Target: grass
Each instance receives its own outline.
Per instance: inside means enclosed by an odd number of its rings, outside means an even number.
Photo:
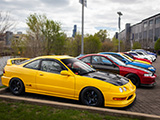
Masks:
[[[14,120],[139,120],[137,119],[126,118],[109,116],[93,113],[89,113],[91,112],[81,110],[63,109],[59,109],[48,106],[40,106],[31,104],[27,104],[22,102],[10,102],[2,100],[0,100],[0,120],[2,119],[5,120],[11,119]]]
[[[4,86],[0,86],[0,89],[3,88],[7,87],[3,85]]]

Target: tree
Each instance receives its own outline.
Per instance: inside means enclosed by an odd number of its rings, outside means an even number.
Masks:
[[[24,38],[25,40],[25,35],[22,34],[19,38],[12,37],[14,38],[11,40],[11,45],[12,51],[14,56],[21,55],[19,56],[23,56],[25,49],[25,43],[23,42],[25,42]]]
[[[28,18],[27,16],[26,23],[28,25],[28,29],[26,39],[26,43],[25,41],[26,45],[25,44],[27,50],[28,48],[29,50],[29,56],[31,57],[40,56],[38,55],[43,55],[44,41],[44,35],[42,33],[42,28],[46,19],[46,16],[44,15],[31,14]]]
[[[100,31],[94,34],[98,37],[99,37],[101,42],[105,42],[106,38],[107,40],[108,34],[107,30],[101,30],[103,29],[99,30]]]
[[[154,48],[158,53],[160,49],[160,37],[155,43]]]
[[[106,52],[113,51],[114,45],[112,44],[114,43],[110,41],[106,41],[102,43],[102,46],[101,50],[102,52]]]
[[[141,44],[138,42],[134,42],[133,45],[132,49],[141,49]]]
[[[113,47],[114,45],[113,50],[113,51],[117,52],[118,50],[119,40],[114,37],[112,39]]]
[[[60,33],[56,36],[58,37],[54,40],[53,47],[53,52],[56,54],[61,55],[59,54],[64,54],[65,52],[65,48],[66,40],[67,38],[65,33]]]
[[[28,39],[27,46],[28,44],[32,53],[33,51],[33,55],[31,56],[36,56],[45,54],[49,55],[50,54],[62,54],[63,52],[63,47],[65,42],[66,36],[62,31],[61,33],[61,27],[60,23],[56,22],[52,20],[46,19],[48,18],[44,15],[31,14],[27,19],[26,22],[29,28],[28,32]]]
[[[79,32],[77,35],[76,33],[75,39],[71,42],[72,44],[71,43],[71,48],[72,48],[70,52],[72,51],[72,55],[75,56],[77,56],[81,54],[81,37],[82,37]]]
[[[12,20],[11,20],[9,12],[4,12],[0,11],[0,39],[3,39],[1,40],[0,41],[0,53],[3,54],[10,53],[11,52],[10,49],[5,47],[6,45],[5,40],[4,40],[6,35],[4,34],[5,32],[13,29],[14,28],[15,28],[16,23],[13,19],[12,17]]]
[[[100,41],[99,37],[95,36],[97,35],[92,36],[94,35],[89,35],[89,36],[84,38],[84,53],[88,54],[89,53],[96,53],[100,51],[102,45]]]
[[[5,31],[13,29],[15,26],[15,21],[11,20],[9,13],[10,12],[4,12],[0,11],[0,34],[3,34]]]
[[[45,38],[45,42],[44,40],[45,46],[45,50],[47,55],[51,54],[53,51],[56,55],[57,54],[56,52],[59,48],[59,52],[58,52],[59,54],[60,50],[62,50],[64,43],[65,37],[64,33],[60,32],[61,31],[61,27],[60,23],[56,22],[55,22],[52,20],[50,20],[46,19],[42,28],[42,32]]]

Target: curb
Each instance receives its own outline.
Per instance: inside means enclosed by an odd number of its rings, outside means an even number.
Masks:
[[[4,88],[0,89],[0,98],[5,100],[16,101],[23,101],[23,102],[35,104],[40,105],[47,105],[52,106],[57,108],[66,109],[71,109],[86,110],[92,112],[101,114],[105,115],[116,116],[126,117],[135,118],[146,120],[160,120],[160,116],[147,114],[135,112],[132,112],[120,110],[116,110],[105,108],[101,108],[88,106],[72,104],[68,103],[57,102],[46,100],[40,100],[29,98],[13,96],[5,95],[1,95],[3,92],[4,94],[7,89],[8,88]]]

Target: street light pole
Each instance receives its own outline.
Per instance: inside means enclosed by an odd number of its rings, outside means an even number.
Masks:
[[[82,0],[82,36],[81,45],[82,43],[81,48],[81,53],[83,56],[84,52],[84,0]]]
[[[120,24],[121,20],[121,16],[124,15],[120,12],[117,12],[118,16],[119,15],[118,23],[119,31],[119,35],[120,33],[121,28]],[[120,40],[118,36],[119,42],[118,50],[120,53]]]

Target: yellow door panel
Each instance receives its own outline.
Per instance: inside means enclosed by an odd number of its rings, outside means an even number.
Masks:
[[[39,71],[36,78],[37,88],[39,90],[45,91],[48,92],[53,92],[54,95],[54,93],[65,96],[68,97],[66,96],[74,97],[74,88],[75,78],[72,76],[67,76],[59,74],[46,72],[40,71]]]

